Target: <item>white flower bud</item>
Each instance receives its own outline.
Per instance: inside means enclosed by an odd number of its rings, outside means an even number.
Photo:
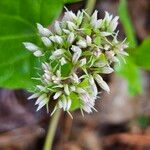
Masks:
[[[46,36],[47,37],[51,35],[52,34],[50,30],[46,28],[44,28],[41,24],[37,23],[37,27],[39,32],[41,36]]]
[[[55,42],[59,44],[61,44],[63,41],[63,39],[59,36],[56,35],[55,38]]]
[[[66,85],[68,84],[64,85],[64,90],[66,94],[66,95],[70,95],[70,93],[68,85]]]
[[[86,63],[86,58],[84,58],[80,60],[80,65],[81,67],[85,65]]]
[[[75,24],[73,22],[69,21],[67,21],[68,29],[72,31],[77,28]]]
[[[45,93],[43,94],[36,100],[35,105],[39,104],[41,101],[47,97],[47,95]]]
[[[71,32],[68,37],[67,40],[70,44],[73,43],[74,39],[75,41],[75,37],[74,33]]]
[[[74,86],[70,86],[70,90],[74,92],[75,90],[76,92],[76,87]]]
[[[65,112],[67,108],[67,101],[66,97],[63,97],[62,103],[62,107],[64,110]]]
[[[72,62],[76,63],[81,55],[82,53],[82,51],[80,50],[74,53],[72,58]]]
[[[100,75],[96,74],[95,76],[95,80],[96,80],[98,84],[101,88],[109,93],[110,91],[109,87],[105,81],[104,81]]]
[[[40,96],[40,94],[38,93],[34,93],[36,94],[32,94],[29,98],[28,96],[28,100],[36,98]]]
[[[77,52],[82,50],[77,46],[72,45],[71,49],[73,52]]]
[[[76,44],[81,48],[86,48],[87,46],[86,41],[84,40],[79,40]]]
[[[44,99],[40,102],[38,107],[36,111],[40,110],[40,109],[48,103],[49,99],[47,98]]]
[[[58,91],[58,93],[57,91],[53,97],[54,100],[58,99],[62,94],[62,91]]]
[[[101,73],[108,74],[112,73],[114,71],[111,67],[107,66],[106,66],[102,68],[101,69]]]
[[[110,23],[111,19],[112,21],[113,16],[111,15],[109,15],[109,14],[106,10],[104,20],[109,23]]]
[[[55,21],[54,25],[54,29],[57,34],[61,35],[62,34],[62,30],[61,30],[59,21]]]
[[[45,73],[43,77],[47,80],[49,81],[51,78],[51,74],[49,73]]]
[[[92,41],[91,37],[87,35],[86,38],[86,42],[88,46],[90,46],[92,42]]]
[[[93,92],[94,99],[96,99],[98,92],[98,90],[94,80],[92,76],[90,74],[89,81],[91,88],[92,94]]]
[[[113,33],[107,32],[100,32],[101,36],[106,37],[104,36],[109,36]]]
[[[67,63],[67,62],[65,58],[63,56],[60,60],[62,66],[63,65]]]
[[[38,50],[39,49],[35,44],[28,42],[23,42],[24,45],[26,49],[28,49],[30,51],[34,52]]]
[[[86,105],[83,106],[83,110],[89,114],[90,113],[92,113],[92,110],[90,106],[86,104]]]
[[[43,91],[45,90],[45,87],[40,85],[35,86],[40,90]]]
[[[97,17],[98,11],[96,9],[91,17],[91,19],[90,23],[95,29],[100,28],[102,23],[102,19],[98,19],[97,21]]]
[[[122,50],[123,51],[119,51],[120,54],[125,56],[129,56],[130,55],[126,52]]]
[[[62,29],[64,33],[69,34],[70,34],[70,31],[66,29]]]
[[[65,21],[72,21],[77,19],[77,17],[72,11],[68,11],[66,12],[65,13],[65,14],[62,20]]]
[[[105,53],[107,58],[111,60],[114,56],[115,55],[114,51],[110,50],[112,51],[106,51]]]
[[[59,57],[63,54],[63,50],[62,49],[58,49],[53,52],[51,57],[49,58],[54,59]]]
[[[77,75],[78,74],[73,73],[71,77],[71,80],[75,83],[79,83],[80,80],[79,79]]]
[[[98,12],[99,11],[95,10],[91,17],[91,24],[94,24],[97,20],[97,16]]]
[[[67,103],[66,111],[67,110],[69,110],[71,106],[72,101],[71,100],[68,96]]]
[[[93,53],[96,57],[99,57],[101,54],[102,53],[100,49],[98,48],[96,48]]]
[[[110,45],[106,44],[104,46],[104,50],[106,50],[106,51],[110,49]]]
[[[42,39],[42,41],[46,47],[48,47],[52,45],[52,43],[49,38],[45,37],[40,38]]]
[[[46,63],[42,63],[42,67],[44,71],[48,70],[50,70],[51,69],[48,63],[44,62]],[[48,71],[48,72],[49,72],[50,71]]]
[[[110,23],[109,28],[112,32],[117,28],[118,22],[119,17],[117,16],[115,17],[114,17]]]
[[[36,57],[39,57],[43,55],[41,51],[39,50],[38,50],[33,53]]]

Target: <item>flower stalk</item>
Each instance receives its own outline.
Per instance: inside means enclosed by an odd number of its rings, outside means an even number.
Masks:
[[[61,114],[61,110],[57,110],[53,116],[52,117],[49,124],[49,127],[46,138],[43,150],[52,150],[52,146],[56,131],[58,124],[59,119]]]

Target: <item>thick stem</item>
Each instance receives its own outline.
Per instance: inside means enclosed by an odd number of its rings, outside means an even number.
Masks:
[[[90,16],[93,11],[96,1],[97,0],[87,0],[86,6],[85,9],[86,7],[86,11]]]
[[[61,114],[61,110],[57,110],[54,114],[51,120],[50,121],[49,127],[47,135],[44,146],[44,149],[42,150],[52,150],[52,147],[53,141],[57,127],[60,115]]]

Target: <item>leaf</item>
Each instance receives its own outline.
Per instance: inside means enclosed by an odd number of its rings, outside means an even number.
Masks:
[[[130,19],[127,6],[127,1],[125,0],[120,0],[119,7],[118,6],[118,11],[120,19],[121,22],[125,31],[126,37],[127,35],[127,39],[129,42],[129,46],[131,47],[135,47],[137,44],[135,33],[134,28]]]
[[[83,0],[63,0],[65,4],[66,3],[74,3],[82,1]]]
[[[142,88],[141,87],[141,81],[140,72],[138,68],[134,62],[129,56],[126,60],[126,62],[125,64],[122,60],[121,65],[117,65],[115,66],[115,70],[116,70],[118,75],[122,76],[124,78],[128,81],[128,90],[131,95],[134,95],[141,92]]]
[[[127,1],[125,0],[120,0],[120,2],[119,6],[118,11],[120,18],[122,24],[125,31],[126,36],[129,43],[129,55],[126,60],[126,64],[122,63],[121,64],[121,65],[116,67],[117,71],[117,74],[125,78],[128,83],[128,90],[131,95],[136,95],[134,94],[140,93],[142,88],[141,81],[140,71],[138,67],[135,63],[133,57],[132,59],[131,53],[134,53],[134,47],[138,46],[137,45],[136,37],[135,34],[134,29],[131,22],[130,17],[128,13],[127,5]]]
[[[132,56],[134,59],[137,65],[145,69],[150,70],[150,37],[146,39],[145,39],[141,45],[136,48],[135,47],[135,51]]]
[[[70,74],[72,67],[73,67],[71,63],[67,63],[65,64],[61,67],[61,71],[62,77],[66,77]]]
[[[73,111],[79,108],[81,108],[82,105],[81,100],[80,100],[78,95],[77,94],[72,92],[70,95],[70,97],[72,101],[72,102],[71,106],[70,111]]]
[[[28,89],[33,86],[33,82],[31,78],[35,73],[36,71],[34,67],[38,65],[38,61],[23,47],[22,42],[26,41],[30,41],[37,42],[37,36],[36,23],[38,22],[46,26],[50,24],[60,13],[63,7],[63,3],[62,0],[52,1],[54,0],[1,0],[0,3],[0,71],[1,69],[0,76],[0,86],[7,88],[24,88]]]

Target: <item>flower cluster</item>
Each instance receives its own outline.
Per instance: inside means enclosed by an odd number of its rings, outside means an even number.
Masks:
[[[38,105],[37,111],[38,110],[45,106],[48,108],[51,102],[55,100],[55,105],[53,110],[51,114],[52,114],[58,109],[62,109],[68,112],[77,108],[83,110],[88,113],[92,113],[92,110],[96,110],[94,106],[99,93],[98,86],[102,89],[109,93],[110,91],[109,87],[103,79],[101,75],[104,74],[109,74],[113,72],[112,66],[114,62],[119,62],[119,58],[129,55],[123,50],[128,47],[124,40],[120,42],[117,38],[119,31],[115,32],[118,24],[118,16],[114,17],[107,12],[106,11],[103,19],[98,19],[97,17],[98,13],[97,9],[90,17],[84,10],[77,12],[77,15],[72,12],[67,10],[64,15],[61,22],[57,21],[53,24],[51,32],[48,28],[44,28],[41,24],[37,24],[38,31],[42,42],[42,46],[38,46],[32,43],[28,42],[24,42],[24,46],[36,56],[41,58],[42,70],[42,75],[36,79],[40,80],[40,85],[35,86],[36,92],[27,99],[32,99],[37,98],[36,103],[34,104]]]

